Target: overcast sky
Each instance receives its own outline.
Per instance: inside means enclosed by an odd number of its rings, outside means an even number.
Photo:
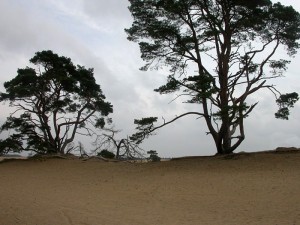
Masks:
[[[97,82],[102,88],[107,98],[114,106],[114,112],[112,116],[116,128],[124,130],[120,136],[125,137],[134,131],[133,119],[151,116],[163,117],[167,120],[190,109],[188,105],[182,104],[180,100],[170,103],[172,96],[160,95],[152,90],[164,84],[167,73],[163,71],[153,71],[143,72],[138,69],[144,65],[140,57],[138,45],[127,40],[124,28],[129,28],[132,22],[131,16],[127,8],[129,4],[127,0],[0,0],[0,7],[0,74],[0,91],[4,92],[3,83],[15,77],[17,69],[30,65],[28,61],[37,51],[50,50],[60,55],[70,57],[74,63],[94,68]],[[253,97],[259,100],[259,104],[247,120],[245,125],[246,139],[237,151],[256,151],[274,149],[279,146],[288,146],[300,147],[300,102],[293,110],[289,121],[277,120],[273,117],[277,107],[273,95],[267,92],[261,92]],[[191,155],[211,155],[216,153],[212,137],[206,135],[207,128],[202,120],[194,117],[186,117],[162,129],[154,136],[148,139],[142,146],[147,150],[156,150],[162,157],[173,157]],[[285,78],[281,78],[275,81],[278,89],[284,92],[300,91],[300,53],[298,53],[290,65]],[[300,2],[295,0],[281,0],[281,4],[290,5],[300,12]],[[0,122],[9,115],[8,105],[1,105]]]

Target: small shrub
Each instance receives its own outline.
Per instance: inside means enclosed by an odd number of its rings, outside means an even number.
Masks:
[[[158,154],[155,150],[151,150],[146,153],[150,155],[148,159],[150,160],[148,161],[157,162],[161,161],[161,159],[158,155]]]
[[[96,155],[101,156],[105,158],[111,159],[115,158],[115,154],[114,153],[109,151],[105,149],[103,150]]]

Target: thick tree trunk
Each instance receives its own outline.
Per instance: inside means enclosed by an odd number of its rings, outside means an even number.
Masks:
[[[244,138],[241,137],[241,141],[236,142],[234,145],[232,143],[231,134],[229,129],[225,130],[227,131],[222,131],[221,133],[221,129],[219,133],[218,132],[218,137],[216,141],[215,139],[215,143],[217,150],[217,154],[222,155],[226,154],[230,154],[238,148]]]

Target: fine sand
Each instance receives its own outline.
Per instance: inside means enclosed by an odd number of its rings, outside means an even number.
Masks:
[[[7,225],[82,225],[220,225],[300,225],[300,151],[247,154],[241,154],[228,157],[192,157],[157,163],[106,162],[96,159],[84,161],[79,159],[61,159],[57,158],[47,159],[13,160],[0,162],[0,225]]]

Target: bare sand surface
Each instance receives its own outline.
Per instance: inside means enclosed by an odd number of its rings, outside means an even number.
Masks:
[[[300,225],[300,151],[287,152],[283,153],[267,153],[245,154],[228,157],[202,157],[188,158],[157,163],[148,163],[104,162],[100,160],[61,159],[23,160],[14,160],[0,163],[0,225],[75,225],[79,224],[86,225],[215,225]]]

